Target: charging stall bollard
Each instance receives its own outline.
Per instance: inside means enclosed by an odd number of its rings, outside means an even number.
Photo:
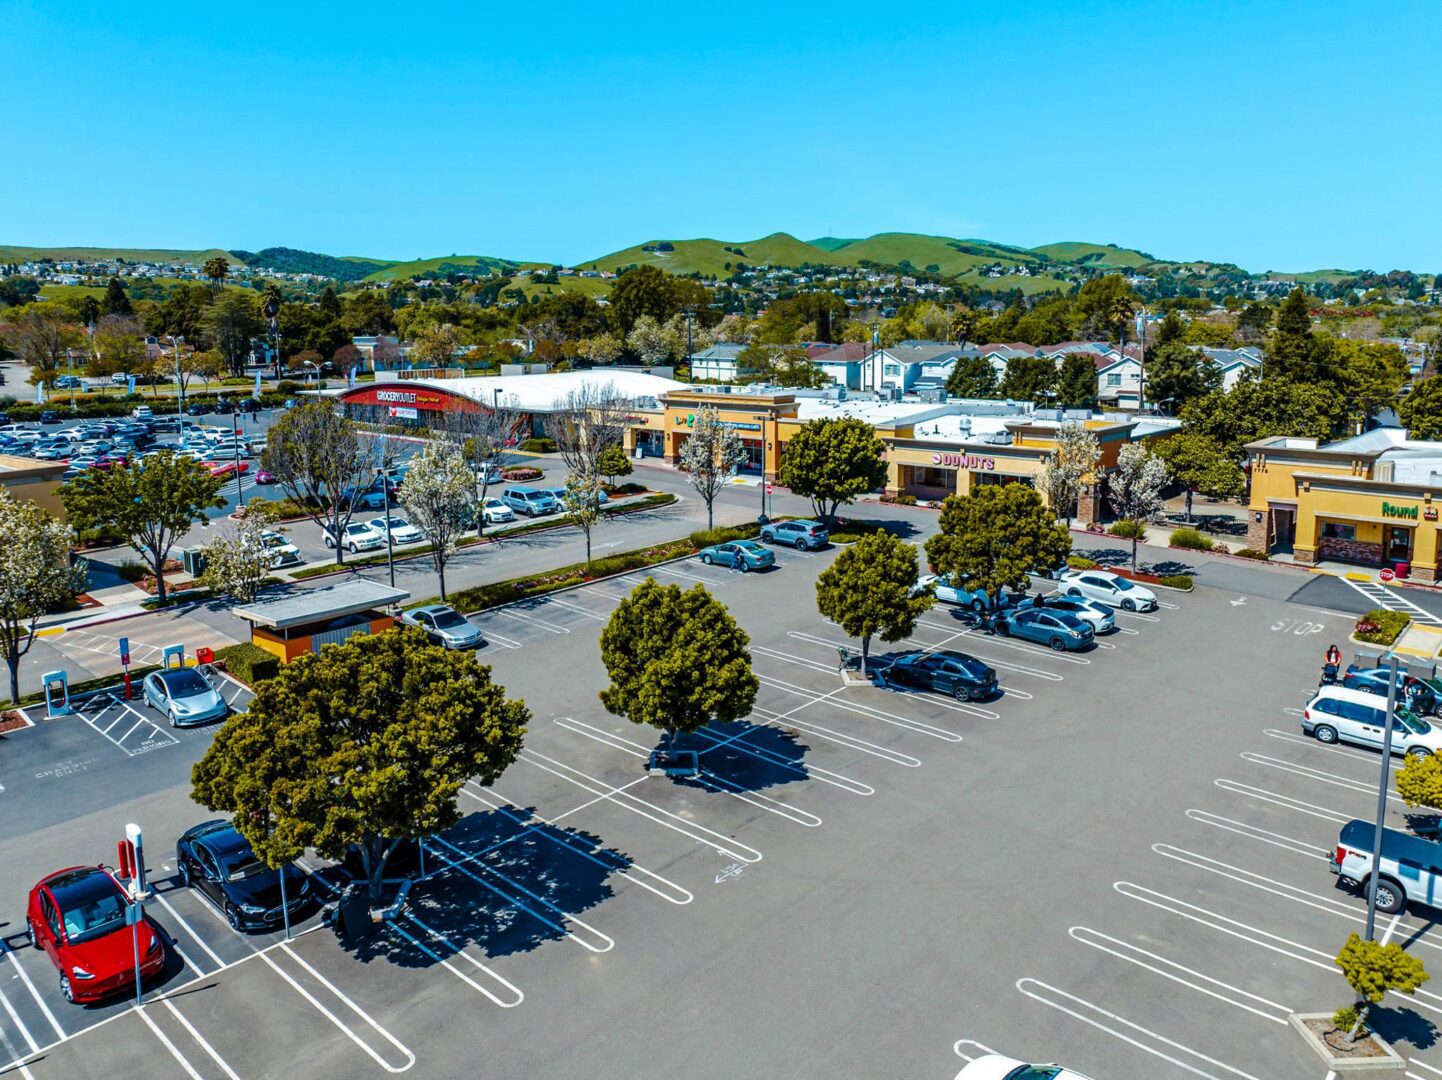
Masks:
[[[161,666],[163,670],[181,669],[185,667],[185,646],[181,644],[173,644],[163,648]]]
[[[72,713],[68,692],[68,676],[66,671],[58,670],[42,675],[48,718],[54,718]]]

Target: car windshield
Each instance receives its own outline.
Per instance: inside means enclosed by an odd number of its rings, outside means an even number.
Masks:
[[[1399,722],[1416,734],[1425,734],[1431,731],[1431,724],[1418,717],[1409,710],[1404,708],[1398,708],[1395,714]]]
[[[754,554],[766,551],[760,545],[752,541],[744,541],[736,545],[738,549],[748,553]]]
[[[188,669],[165,674],[163,680],[172,698],[184,698],[194,696],[208,692],[211,688],[200,675]]]
[[[1056,1080],[1062,1074],[1062,1067],[1046,1065],[1024,1065],[1006,1074],[1003,1080]]]
[[[53,887],[51,891],[61,911],[67,940],[73,944],[93,939],[125,925],[125,899],[113,879],[101,871],[95,871]]]
[[[434,624],[439,628],[449,628],[467,625],[467,621],[456,611],[449,609],[433,614]]]
[[[221,866],[225,879],[232,882],[263,875],[272,872],[256,858],[247,845],[231,851],[222,853],[220,857]]]
[[[352,524],[347,527],[347,532],[354,534],[362,534],[370,531],[370,526],[363,524]]]
[[[408,527],[409,523],[404,518],[398,517],[392,517],[388,519],[388,526],[392,529],[398,529]]]
[[[1120,591],[1127,591],[1133,588],[1133,584],[1129,580],[1122,578],[1116,578],[1111,584]]]

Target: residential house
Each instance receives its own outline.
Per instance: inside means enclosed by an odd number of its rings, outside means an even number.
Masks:
[[[1097,391],[1099,403],[1103,409],[1136,410],[1140,406],[1143,389],[1143,367],[1136,355],[1125,355],[1112,358],[1097,355],[1095,362],[1097,369]]]
[[[1201,352],[1222,371],[1222,388],[1228,390],[1235,386],[1244,373],[1250,371],[1259,371],[1262,364],[1262,352],[1259,348],[1248,346],[1237,349],[1198,347]]]
[[[873,348],[869,343],[845,342],[813,357],[813,361],[831,382],[848,389],[860,389],[862,385],[863,367]]]
[[[978,354],[978,347],[916,340],[907,340],[890,347],[877,350],[867,358],[865,378],[866,388],[877,390],[899,389],[904,393],[912,390],[920,379],[944,383],[960,357]]]
[[[706,349],[691,354],[689,358],[691,379],[698,381],[713,381],[723,383],[733,383],[754,372],[753,368],[744,368],[740,365],[739,356],[746,348],[744,344],[728,343],[718,343]]]

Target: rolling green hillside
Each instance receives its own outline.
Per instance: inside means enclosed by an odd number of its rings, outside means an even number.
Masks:
[[[269,247],[256,252],[236,249],[229,253],[250,266],[271,269],[286,273],[308,273],[320,275],[344,282],[358,280],[394,264],[388,260],[377,260],[354,257],[339,258],[323,254],[284,247]]]
[[[646,251],[646,247],[654,247],[664,241],[653,240],[580,264],[578,268],[609,270],[632,265],[653,265],[674,274],[698,273],[707,277],[727,276],[727,264],[795,266],[805,263],[836,262],[826,250],[805,243],[786,233],[774,233],[767,237],[745,242],[723,241],[706,238],[670,241],[673,251]]]
[[[836,251],[852,243],[856,243],[859,238],[840,238],[827,236],[809,241],[811,245],[830,252]]]
[[[453,270],[464,273],[481,271],[505,274],[511,273],[524,264],[488,256],[470,256],[452,255],[449,256],[395,263],[367,275],[363,280],[372,282],[381,281],[403,280],[418,276],[443,275]]]
[[[1112,245],[1105,245],[1080,242],[1063,242],[1044,245],[1031,250],[1057,261],[1074,262],[1086,265],[1095,265],[1134,268],[1156,261],[1152,257],[1141,252]]]
[[[168,263],[172,262],[191,263],[198,266],[211,257],[223,257],[233,264],[240,265],[241,261],[230,252],[218,249],[193,250],[173,249],[135,249],[92,247],[37,247],[18,245],[0,245],[0,262],[13,263],[48,257],[58,261],[84,260],[111,260],[119,258],[137,262]]]
[[[979,240],[963,240],[909,233],[882,233],[847,245],[832,255],[830,260],[848,265],[858,265],[864,260],[892,267],[906,261],[920,271],[934,265],[942,275],[956,276],[976,267],[1000,262],[1005,265],[1039,262],[1036,256],[1024,250]]]

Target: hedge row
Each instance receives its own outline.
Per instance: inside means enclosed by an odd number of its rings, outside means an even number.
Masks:
[[[475,612],[578,585],[597,578],[620,574],[694,554],[696,549],[689,540],[681,540],[593,560],[590,564],[578,563],[540,575],[511,579],[452,593],[448,599],[452,606],[463,612]],[[435,598],[421,603],[435,603]]]
[[[216,660],[223,661],[227,673],[252,686],[259,682],[278,676],[280,669],[280,659],[251,643],[246,642],[223,647],[215,651]]]

